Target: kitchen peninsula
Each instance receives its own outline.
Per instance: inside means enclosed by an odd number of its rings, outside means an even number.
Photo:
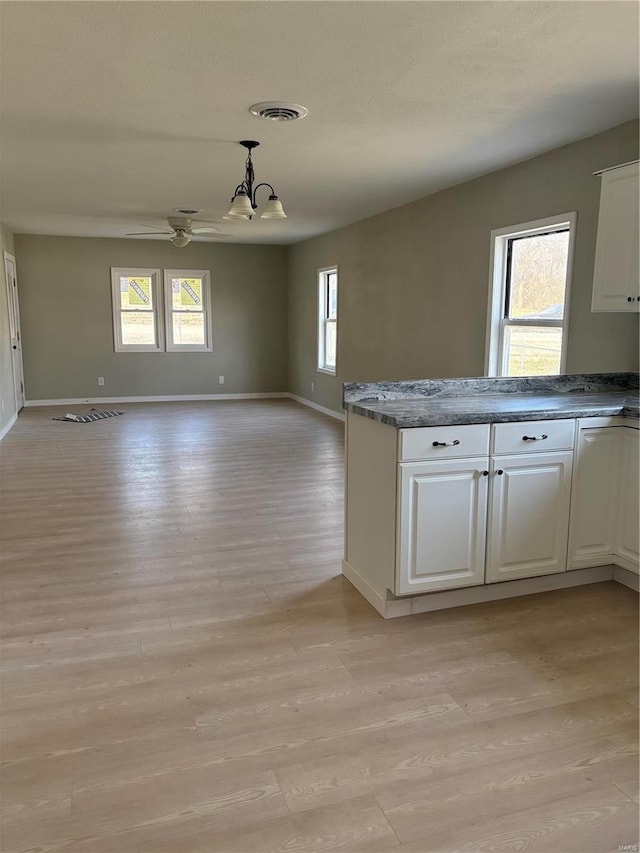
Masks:
[[[343,403],[346,410],[346,534],[343,573],[383,616],[391,617],[611,579],[638,590],[639,375],[635,373],[508,378],[475,378],[344,384]]]

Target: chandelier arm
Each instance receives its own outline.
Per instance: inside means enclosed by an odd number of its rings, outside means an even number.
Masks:
[[[272,185],[266,182],[261,182],[255,186],[253,191],[252,204],[255,210],[256,206],[256,196],[257,190],[263,186],[267,186],[270,190],[272,195],[276,195],[275,191]]]

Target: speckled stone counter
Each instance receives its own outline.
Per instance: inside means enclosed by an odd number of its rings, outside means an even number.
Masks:
[[[638,385],[640,376],[635,373],[613,374],[580,374],[546,377],[504,378],[475,378],[369,383],[346,383],[343,387],[343,398],[345,410],[400,428],[461,424],[491,423],[515,421],[610,416],[639,417]]]

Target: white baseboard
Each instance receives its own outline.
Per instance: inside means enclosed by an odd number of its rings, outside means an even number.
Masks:
[[[25,402],[25,406],[30,407],[57,406],[64,406],[84,404],[100,404],[170,402],[243,400],[282,398],[287,398],[291,396],[286,392],[259,392],[255,393],[204,394],[182,395],[132,396],[74,398],[35,400],[29,400]]]
[[[17,413],[14,413],[8,422],[0,431],[0,442],[4,438],[17,421],[18,417]]]
[[[361,594],[382,616],[386,616],[385,612],[387,603],[386,599],[373,589],[365,579],[351,567],[347,561],[343,560],[342,564],[343,574]]]
[[[637,592],[640,592],[640,577],[636,572],[632,572],[620,566],[616,566],[614,570],[614,580],[619,583]]]
[[[531,578],[457,589],[399,598],[386,598],[371,587],[367,581],[345,561],[343,561],[343,574],[373,607],[385,618],[391,618],[522,596],[616,579],[617,568],[611,565],[588,568],[535,578]],[[624,574],[630,576],[629,571]]]
[[[66,398],[31,400],[25,402],[25,407],[43,407],[68,406],[88,404],[116,404],[139,403],[172,402],[247,400],[268,399],[291,399],[302,405],[309,407],[333,418],[344,421],[344,413],[337,412],[294,394],[287,392],[259,392],[255,393],[241,393],[166,395]]]
[[[346,420],[343,412],[337,412],[307,399],[291,393],[287,393],[287,396],[302,405],[309,407],[333,418],[342,421]]]

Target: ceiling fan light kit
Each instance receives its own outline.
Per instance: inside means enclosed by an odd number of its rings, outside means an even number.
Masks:
[[[170,238],[170,242],[175,246],[181,248],[186,247],[190,242],[190,236],[182,230],[180,229]]]
[[[271,191],[260,218],[269,219],[282,219],[287,217],[280,200],[270,183],[262,182],[255,185],[255,175],[252,160],[252,150],[258,146],[260,142],[249,140],[244,140],[239,142],[248,152],[245,164],[245,175],[243,180],[236,188],[232,197],[230,209],[222,218],[228,220],[251,220],[257,209],[256,195],[259,188],[266,187]]]

